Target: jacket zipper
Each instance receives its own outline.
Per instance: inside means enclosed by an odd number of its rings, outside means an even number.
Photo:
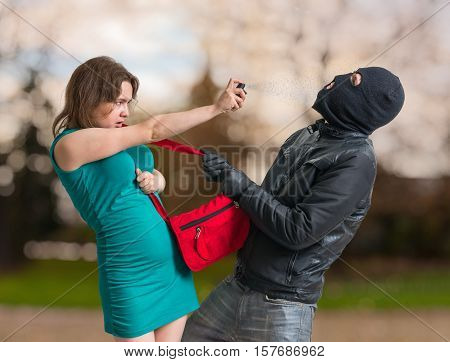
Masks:
[[[291,258],[288,266],[287,273],[287,278],[286,276],[287,283],[290,283],[292,278],[292,273],[295,262],[298,252],[295,252],[293,256]]]
[[[233,201],[231,202],[220,209],[215,211],[210,214],[198,219],[192,221],[184,225],[180,226],[180,230],[184,230],[191,227],[195,226],[203,222],[208,220],[221,213],[234,206],[238,208],[239,207],[237,203]]]

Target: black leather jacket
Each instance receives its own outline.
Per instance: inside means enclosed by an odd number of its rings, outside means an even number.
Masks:
[[[261,185],[252,184],[239,199],[239,203],[252,219],[252,227],[244,247],[239,251],[236,272],[236,278],[251,288],[275,297],[298,301],[309,304],[315,304],[320,298],[324,282],[324,273],[339,256],[353,237],[369,209],[373,186],[376,175],[376,160],[371,140],[359,133],[338,131],[320,119],[316,124],[300,130],[290,136],[281,148],[277,157]]]

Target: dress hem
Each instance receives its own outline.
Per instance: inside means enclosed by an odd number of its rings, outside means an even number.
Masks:
[[[137,338],[155,330],[184,316],[198,309],[199,305],[194,306],[180,310],[175,313],[171,313],[170,316],[161,319],[156,323],[151,324],[147,327],[138,331],[131,333],[123,333],[123,334],[118,331],[113,329],[105,328],[105,332],[119,338]]]

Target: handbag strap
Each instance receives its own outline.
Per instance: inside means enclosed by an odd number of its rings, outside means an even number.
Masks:
[[[154,142],[151,143],[151,144],[174,151],[175,152],[190,154],[194,154],[202,156],[204,155],[204,152],[194,147],[182,144],[172,140],[166,139],[163,140]],[[127,127],[128,125],[124,123],[123,122],[122,127]]]
[[[159,141],[151,143],[151,144],[177,152],[182,153],[189,154],[204,155],[204,152],[191,146],[185,145],[169,139],[166,139]],[[166,211],[159,198],[153,193],[148,195],[155,207],[155,208],[162,218],[169,224],[169,217]]]
[[[148,195],[150,199],[153,203],[156,210],[159,214],[164,220],[167,224],[169,221],[169,217],[164,207],[157,196],[153,193],[148,194]]]
[[[204,155],[204,152],[191,146],[182,144],[172,140],[164,139],[164,140],[153,142],[151,144],[174,151],[175,152],[189,154],[194,154],[202,156]],[[153,203],[156,210],[166,223],[169,223],[169,217],[166,211],[159,198],[153,193],[148,195],[150,199]],[[126,124],[121,125],[124,127],[129,126]]]
[[[190,154],[194,154],[202,156],[204,155],[204,152],[191,146],[182,144],[172,140],[166,139],[159,141],[151,143],[151,144],[164,148],[171,150],[175,152]]]

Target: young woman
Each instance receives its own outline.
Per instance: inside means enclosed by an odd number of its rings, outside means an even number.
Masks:
[[[245,98],[244,92],[236,87],[238,80],[231,79],[215,104],[177,113],[158,115],[132,126],[122,127],[129,114],[129,105],[136,97],[139,81],[120,64],[108,57],[98,57],[87,61],[75,70],[66,88],[64,109],[56,118],[53,125],[54,140],[50,149],[51,160],[55,170],[81,216],[96,233],[99,271],[99,287],[104,317],[105,331],[113,335],[117,341],[180,341],[188,313],[199,308],[191,273],[182,260],[174,240],[165,223],[156,211],[145,193],[160,190],[165,186],[162,175],[154,169],[153,157],[146,144],[172,136],[207,121],[223,112],[233,111],[241,108]]]

